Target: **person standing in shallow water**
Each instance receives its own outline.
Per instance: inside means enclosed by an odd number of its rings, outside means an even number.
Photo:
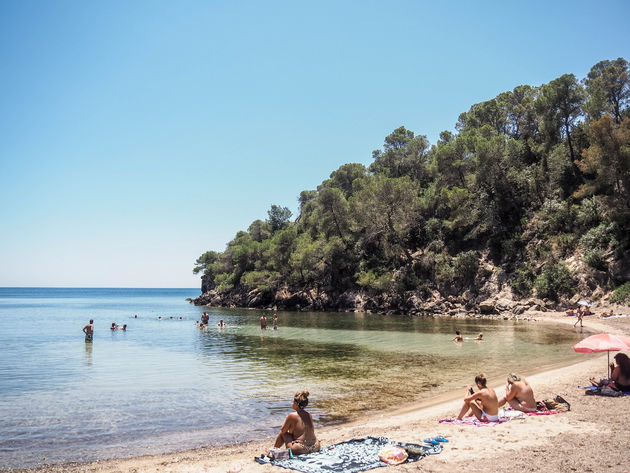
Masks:
[[[314,426],[311,414],[304,410],[308,403],[309,391],[301,391],[295,394],[292,407],[295,412],[288,415],[276,439],[274,446],[276,448],[280,448],[284,445],[289,448],[294,455],[298,455],[316,452],[320,450],[320,442],[316,437],[314,431]]]
[[[274,313],[273,316],[273,329],[276,330],[278,329],[278,317],[276,313]]]
[[[267,329],[267,319],[265,314],[263,314],[260,319],[260,323],[262,331]]]
[[[85,326],[84,325],[83,331],[85,335],[85,341],[88,342],[92,342],[93,340],[93,334],[94,328],[93,323],[93,319],[90,319],[89,323]]]

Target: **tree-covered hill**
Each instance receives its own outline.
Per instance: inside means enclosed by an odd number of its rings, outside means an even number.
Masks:
[[[613,294],[621,302],[630,291],[630,69],[625,59],[599,61],[582,81],[569,73],[540,86],[523,85],[472,107],[457,119],[456,132],[443,131],[436,145],[402,126],[385,138],[383,149],[374,151],[370,167],[355,163],[343,164],[315,189],[300,192],[298,217],[293,220],[288,208],[272,205],[266,220],[254,220],[246,231],[240,231],[222,253],[210,251],[199,257],[193,272],[202,274],[202,303],[297,309],[355,309],[416,312],[436,306],[444,311],[444,301],[470,309],[499,294],[512,300],[535,297],[556,301],[586,292],[596,297],[617,289]]]

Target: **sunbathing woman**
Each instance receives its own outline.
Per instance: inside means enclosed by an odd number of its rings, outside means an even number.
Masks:
[[[621,391],[626,392],[630,392],[630,359],[626,354],[622,353],[617,353],[614,358],[617,364],[617,366],[613,368],[611,376],[612,380],[614,381],[617,388]]]
[[[274,447],[279,449],[284,445],[291,450],[294,455],[316,452],[320,450],[320,443],[315,436],[312,416],[303,409],[308,405],[308,391],[302,391],[295,394],[292,407],[296,412],[288,415],[275,442]]]
[[[507,402],[513,409],[524,412],[534,412],[537,410],[533,390],[527,380],[514,373],[510,373],[507,378],[506,391],[506,396],[498,400],[498,405],[501,406]]]

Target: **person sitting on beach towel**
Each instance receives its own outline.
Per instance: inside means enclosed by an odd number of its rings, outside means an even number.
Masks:
[[[611,378],[614,382],[616,386],[620,391],[625,392],[630,392],[630,358],[626,354],[622,353],[617,353],[614,358],[618,366],[611,366],[612,370],[611,374]]]
[[[274,448],[279,448],[284,445],[291,450],[293,455],[298,455],[316,452],[320,450],[320,442],[316,437],[314,431],[314,426],[311,414],[303,410],[308,404],[309,391],[302,391],[295,394],[292,407],[296,412],[288,415],[275,441]]]
[[[483,422],[495,422],[499,420],[498,413],[498,400],[495,391],[491,388],[487,387],[487,380],[484,373],[479,373],[475,378],[475,382],[479,390],[476,394],[470,385],[464,399],[464,403],[456,420],[461,420],[470,411],[478,419]]]
[[[502,406],[507,402],[513,409],[524,412],[536,412],[536,403],[532,387],[527,380],[514,373],[510,373],[507,378],[506,391],[506,395],[498,401],[498,405]]]

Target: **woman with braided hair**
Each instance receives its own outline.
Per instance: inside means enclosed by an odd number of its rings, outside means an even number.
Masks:
[[[281,448],[284,444],[295,455],[310,453],[319,451],[320,447],[320,443],[317,439],[314,432],[314,426],[311,414],[304,410],[308,403],[309,391],[301,391],[295,394],[292,407],[296,411],[288,415],[274,444],[274,448]]]

